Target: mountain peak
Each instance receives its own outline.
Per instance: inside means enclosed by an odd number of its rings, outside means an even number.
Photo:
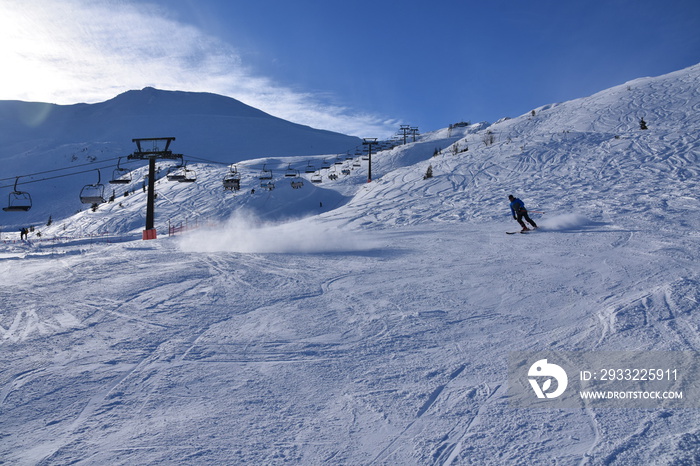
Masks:
[[[144,87],[143,89],[127,91],[103,103],[103,104],[124,106],[124,110],[131,111],[136,110],[142,114],[157,115],[188,114],[201,114],[250,117],[263,117],[276,118],[260,110],[245,104],[231,97],[205,92],[163,90],[152,87]]]
[[[0,116],[5,127],[13,130],[0,133],[0,160],[14,156],[27,141],[41,140],[43,144],[32,151],[39,154],[61,146],[98,142],[110,142],[129,151],[132,138],[166,134],[178,137],[178,152],[222,162],[231,163],[250,157],[331,154],[348,151],[361,142],[359,138],[293,123],[273,116],[230,97],[211,93],[163,90],[147,87],[140,90],[129,90],[101,103],[51,106],[22,102],[0,101]],[[37,112],[37,107],[46,110],[39,123],[31,125],[22,124],[17,115]]]

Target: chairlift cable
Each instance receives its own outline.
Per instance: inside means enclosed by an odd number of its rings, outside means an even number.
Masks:
[[[119,159],[120,157],[114,158],[74,165],[67,167],[37,172],[23,175],[19,175],[19,177],[28,177],[50,173],[62,171],[97,164],[101,164],[113,161]],[[13,180],[18,176],[12,176],[14,177],[0,178],[0,181]],[[107,166],[99,168],[108,168],[106,167],[112,164],[108,164]],[[133,162],[126,162],[129,163],[135,163]],[[79,173],[84,173],[82,172],[76,172]],[[65,176],[70,176],[69,174]]]
[[[50,177],[47,177],[39,179],[27,181],[18,184],[28,184],[41,182],[56,179],[73,176],[84,173],[92,172],[98,168],[92,168],[90,169],[76,172],[62,175],[58,175]],[[12,183],[11,185],[6,185],[0,186],[0,188],[4,188],[13,187]],[[107,168],[105,167],[99,167],[102,168]]]

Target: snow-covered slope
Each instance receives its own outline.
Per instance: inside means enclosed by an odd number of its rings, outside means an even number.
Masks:
[[[324,182],[315,185],[303,168],[336,161],[336,155],[248,160],[239,164],[243,189],[233,195],[220,187],[227,167],[193,163],[197,183],[157,182],[157,241],[136,241],[143,226],[145,194],[139,189],[97,209],[55,219],[50,227],[41,226],[43,238],[65,235],[60,242],[4,243],[0,252],[1,297],[0,456],[13,464],[546,464],[694,464],[699,460],[698,399],[682,409],[667,399],[653,409],[613,409],[584,404],[578,409],[524,409],[511,404],[508,358],[516,351],[700,351],[700,306],[698,173],[700,158],[700,65],[661,77],[640,79],[583,99],[539,108],[515,119],[430,132],[414,143],[373,154],[373,181],[367,184],[367,160],[343,161],[337,181],[327,178],[332,169],[318,169]],[[504,235],[515,228],[505,197],[513,193],[525,201],[543,230],[527,235]],[[197,222],[201,228],[167,239],[167,224]],[[275,170],[275,190],[262,190],[258,177],[262,168]],[[304,185],[296,190],[284,175],[289,167],[302,171]],[[109,234],[104,243],[85,238],[92,233]],[[423,179],[430,164],[434,177]],[[650,129],[638,128],[642,117]]]
[[[478,132],[469,134],[444,151],[441,156],[395,171],[368,194],[356,199],[357,204],[368,203],[361,215],[378,216],[383,223],[418,223],[437,219],[483,220],[500,218],[507,195],[511,193],[525,197],[539,210],[575,214],[604,221],[629,221],[637,222],[644,219],[656,221],[660,210],[678,212],[696,209],[696,181],[699,173],[697,153],[700,100],[700,65],[659,78],[639,79],[586,98],[536,109],[534,113],[502,121]],[[422,180],[429,164],[433,166],[434,179]],[[642,132],[638,123],[643,117],[650,128]],[[461,152],[452,156],[455,147]],[[377,204],[386,205],[386,209],[378,208]]]

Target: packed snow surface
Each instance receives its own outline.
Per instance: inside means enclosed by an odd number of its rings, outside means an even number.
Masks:
[[[699,464],[700,456],[700,411],[663,401],[656,409],[521,409],[508,402],[508,356],[514,351],[700,351],[700,211],[698,177],[700,170],[700,65],[660,77],[639,79],[584,99],[538,108],[532,113],[493,124],[476,124],[426,133],[418,141],[373,154],[372,181],[367,183],[367,161],[337,155],[250,160],[240,163],[241,191],[224,193],[221,182],[229,167],[195,163],[196,183],[157,182],[156,221],[158,240],[141,241],[145,204],[140,167],[128,197],[120,187],[113,202],[35,225],[29,242],[18,242],[21,213],[0,244],[0,355],[0,462],[13,465],[104,464],[629,464]],[[507,194],[521,197],[541,229],[525,235],[504,235],[520,228],[510,217]],[[258,178],[262,169],[274,169],[274,190],[263,189]],[[304,186],[293,190],[284,170],[298,168]],[[167,224],[188,227],[170,238]],[[423,178],[430,164],[434,177]],[[650,129],[639,129],[643,117]]]

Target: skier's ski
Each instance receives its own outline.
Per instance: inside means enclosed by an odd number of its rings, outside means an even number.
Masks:
[[[507,230],[506,234],[515,234],[519,233],[524,234],[531,233],[537,230],[538,229],[530,229],[528,230],[523,230],[508,232]]]

